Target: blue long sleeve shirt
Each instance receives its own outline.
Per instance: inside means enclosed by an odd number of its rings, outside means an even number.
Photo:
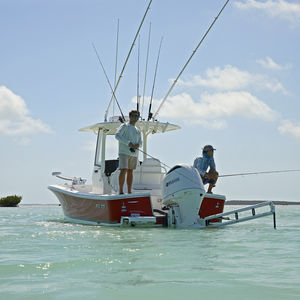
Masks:
[[[216,165],[213,157],[210,156],[205,153],[203,153],[203,157],[199,157],[194,160],[194,164],[193,165],[198,171],[201,176],[204,176],[207,171],[208,167],[209,167],[216,170]]]

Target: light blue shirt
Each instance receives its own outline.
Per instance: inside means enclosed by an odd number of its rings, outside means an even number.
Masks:
[[[134,153],[130,151],[129,143],[138,144],[139,144],[140,147],[142,144],[141,134],[139,130],[134,126],[126,123],[121,125],[116,134],[115,137],[119,142],[119,154],[125,154],[129,156],[133,156],[138,157],[139,150],[137,148]]]
[[[194,164],[193,165],[198,171],[201,176],[204,176],[207,171],[208,167],[209,167],[216,170],[216,167],[215,162],[213,157],[208,155],[209,154],[203,153],[203,157],[199,157],[194,160]]]

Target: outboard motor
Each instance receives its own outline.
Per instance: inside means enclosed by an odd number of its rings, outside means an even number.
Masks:
[[[198,223],[199,215],[198,215],[201,204],[205,194],[204,187],[200,176],[196,168],[185,164],[180,164],[173,167],[166,175],[163,181],[163,204],[169,208],[168,221],[168,226],[177,226],[179,227],[192,226]]]

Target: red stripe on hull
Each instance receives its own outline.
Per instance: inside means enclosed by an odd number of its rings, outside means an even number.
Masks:
[[[94,222],[101,223],[108,223],[112,224],[121,223],[121,216],[153,216],[151,204],[150,196],[135,197],[116,199],[99,200],[95,199],[81,198],[60,192],[56,191],[54,193],[56,194],[62,206],[65,215],[70,218]]]

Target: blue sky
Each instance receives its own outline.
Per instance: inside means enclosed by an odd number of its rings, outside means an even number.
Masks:
[[[112,1],[54,0],[50,1],[30,0],[0,0],[0,33],[1,37],[0,58],[0,183],[0,197],[12,194],[23,195],[23,203],[57,203],[56,199],[47,189],[48,184],[60,182],[51,176],[51,171],[61,171],[66,175],[90,179],[94,155],[93,150],[96,138],[93,134],[79,132],[78,129],[102,121],[111,93],[92,47],[92,42],[97,47],[111,81],[114,79],[117,19],[120,21],[118,69],[119,74],[148,2],[139,0]],[[265,1],[241,0],[230,2],[201,46],[160,112],[158,119],[181,125],[181,130],[151,137],[148,152],[170,166],[180,162],[192,164],[195,157],[199,155],[203,146],[210,143],[215,146],[217,168],[220,174],[291,169],[300,169],[299,155],[300,151],[300,57],[300,5],[298,1],[271,0]],[[164,97],[172,82],[225,2],[217,0],[153,1],[150,11],[146,19],[140,35],[140,88],[143,83],[149,26],[151,21],[151,37],[145,111],[148,110],[148,100],[150,96],[157,53],[161,37],[164,37],[158,69],[154,97],[154,107]],[[299,173],[276,174],[225,178],[220,181],[214,192],[226,195],[227,199],[264,200],[281,200],[300,201]],[[124,113],[135,107],[137,79],[137,47],[135,47],[119,87],[117,96]],[[116,157],[116,144],[110,139],[109,146],[111,158]]]

